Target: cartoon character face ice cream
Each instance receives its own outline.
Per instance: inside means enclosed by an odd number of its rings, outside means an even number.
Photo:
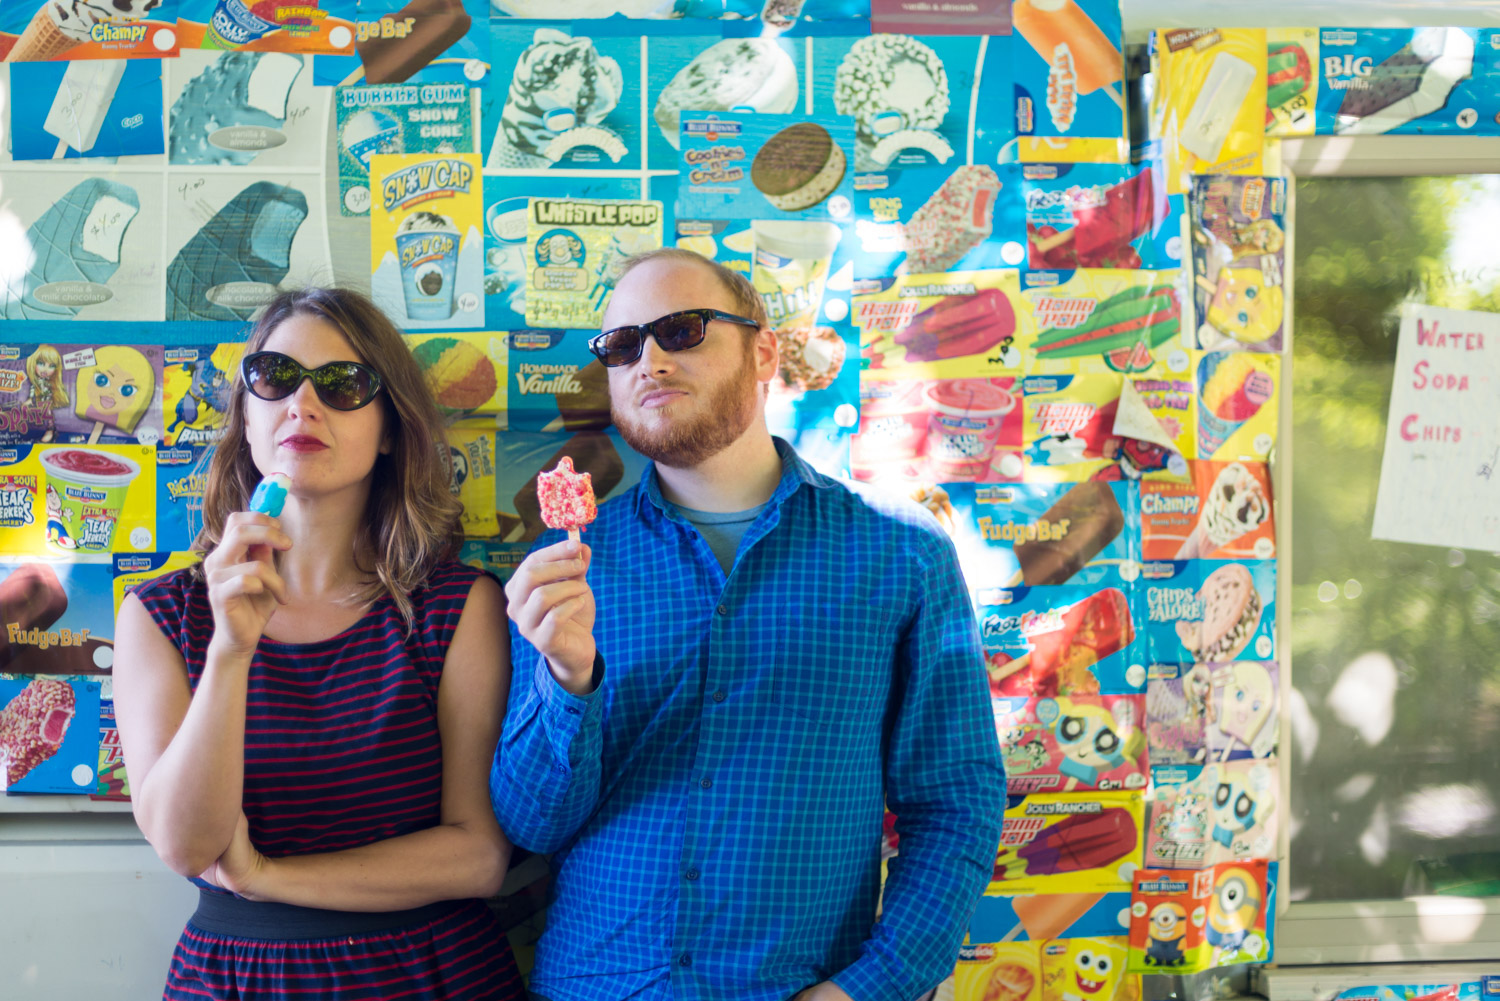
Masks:
[[[76,395],[75,414],[80,418],[109,426],[128,434],[133,433],[151,403],[155,387],[155,375],[150,361],[136,349],[128,346],[113,345],[96,348],[94,352],[95,364],[80,369],[75,383]]]
[[[1218,952],[1232,952],[1239,950],[1254,930],[1262,909],[1263,895],[1259,882],[1248,870],[1236,866],[1224,870],[1218,877],[1208,903],[1205,936]]]
[[[1216,717],[1218,729],[1228,737],[1252,747],[1274,710],[1274,683],[1268,670],[1263,664],[1252,662],[1236,662],[1227,669],[1227,678],[1219,688],[1219,698],[1216,704]]]
[[[1150,913],[1148,929],[1149,940],[1146,951],[1148,963],[1165,966],[1180,965],[1183,961],[1183,942],[1188,924],[1186,911],[1180,904],[1169,901],[1158,904]]]

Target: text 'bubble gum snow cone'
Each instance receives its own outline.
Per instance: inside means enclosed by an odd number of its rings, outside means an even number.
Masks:
[[[1210,354],[1201,361],[1199,372],[1200,398],[1200,455],[1213,456],[1243,423],[1253,417],[1274,393],[1274,383],[1271,375],[1261,369],[1249,354]]]
[[[397,230],[396,241],[403,290],[408,317],[414,320],[443,320],[452,316],[454,309],[454,292],[459,246],[459,230],[451,218],[435,213],[418,211],[404,219]]]

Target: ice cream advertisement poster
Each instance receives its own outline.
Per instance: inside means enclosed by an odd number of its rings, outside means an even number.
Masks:
[[[222,321],[242,324],[283,287],[326,283],[332,271],[325,220],[323,179],[318,173],[278,173],[279,181],[255,180],[245,174],[211,170],[207,172],[173,172],[167,187],[167,220],[166,317],[173,321]]]
[[[0,344],[0,443],[35,442],[138,443],[152,446],[162,440],[163,348],[158,345],[101,345],[66,343]]]
[[[597,329],[568,331],[520,329],[508,332],[508,426],[519,431],[563,431],[602,430],[611,424],[607,369],[587,350],[587,340],[598,333]]]
[[[1149,478],[1177,479],[1187,476],[1187,458],[1195,452],[1194,387],[1187,371],[1185,352],[1182,372],[1174,373],[1164,364],[1145,374],[1128,376],[1110,373],[1030,375],[1022,381],[1025,410],[1024,457],[1028,480],[1060,482]]]
[[[1044,793],[1008,797],[1000,846],[988,892],[1015,894],[1082,893],[1109,893],[1129,889],[1133,875],[1142,865],[1144,801],[1141,791],[1080,794]]]
[[[371,157],[372,297],[405,329],[478,328],[484,325],[482,286],[483,240],[483,199],[478,155],[376,154]]]
[[[0,565],[0,671],[22,674],[95,675],[109,673],[113,663],[114,610],[109,599],[111,574],[108,556],[92,556],[65,562],[53,557],[28,560],[8,556]]]
[[[170,346],[164,348],[164,390],[163,407],[166,424],[164,442],[167,446],[187,446],[216,442],[222,434],[222,424],[230,402],[230,387],[243,353],[243,344],[237,343]]]
[[[943,165],[955,168],[967,160],[968,133],[981,43],[980,37],[952,35],[922,37],[879,33],[858,37],[821,37],[812,39],[811,87],[813,114],[850,116],[855,124],[854,169],[858,173]]]
[[[483,87],[491,62],[491,40],[489,26],[489,6],[486,0],[359,0],[355,36],[355,59],[328,60],[329,66],[348,67],[339,84],[455,83]]]
[[[1287,191],[1285,178],[1194,177],[1190,206],[1195,344],[1206,350],[1246,350],[1275,353],[1282,349],[1285,311],[1285,218]]]
[[[1008,791],[1012,793],[1061,792],[1146,788],[1147,777],[1144,695],[1114,696],[1076,695],[996,699],[994,705],[996,725],[1005,759]]]
[[[1315,112],[1314,132],[1327,135],[1422,134],[1500,135],[1500,30],[1455,27],[1391,28],[1322,28],[1316,32],[1316,40],[1305,49],[1314,86],[1309,88]]]
[[[465,538],[491,538],[499,533],[499,525],[496,506],[496,472],[495,461],[496,439],[494,430],[472,427],[458,427],[449,429],[448,444],[452,482],[451,487],[463,505],[460,527]]]
[[[1018,167],[974,164],[859,174],[854,182],[858,213],[854,225],[856,279],[874,279],[895,274],[915,274],[1014,268],[1025,262]]]
[[[639,37],[577,35],[566,21],[540,27],[529,21],[500,21],[493,26],[494,71],[487,83],[484,120],[485,166],[489,170],[624,169],[642,167],[641,80],[642,45]],[[658,167],[676,168],[676,151],[669,148],[659,158]],[[669,40],[652,38],[651,45]]]
[[[119,609],[126,595],[133,592],[142,585],[161,576],[198,564],[201,560],[197,554],[181,551],[163,552],[116,554],[112,559],[114,616],[118,616]]]
[[[1111,893],[1073,893],[1020,896],[987,893],[979,899],[967,933],[968,943],[1032,942],[1033,946],[1041,942],[1061,939],[1118,937],[1128,932],[1130,896],[1125,890]]]
[[[680,184],[676,212],[679,218],[718,219],[799,219],[844,223],[853,221],[854,129],[847,117],[835,115],[818,116],[690,112],[681,116]]]
[[[89,794],[95,789],[99,739],[99,681],[34,675],[0,674],[0,764],[0,792],[19,794]]]
[[[181,444],[173,447],[159,447],[156,454],[157,466],[157,495],[156,510],[157,546],[164,551],[187,551],[203,526],[202,509],[209,463],[214,446],[210,444]]]
[[[1319,29],[1314,27],[1272,27],[1267,30],[1267,111],[1265,132],[1267,136],[1287,137],[1313,135],[1316,131],[1316,108],[1321,69],[1319,47]]]
[[[8,231],[23,233],[25,266],[10,271],[0,283],[0,315],[3,319],[146,321],[163,319],[161,245],[165,217],[161,173],[110,168],[97,175],[51,170],[6,170],[6,198],[0,217]]]
[[[712,35],[654,36],[647,38],[647,108],[650,118],[645,139],[646,166],[653,169],[678,169],[681,144],[681,121],[685,112],[725,112],[748,109],[759,114],[786,114],[804,110],[807,49],[805,41],[773,36],[725,38],[716,33]],[[611,44],[627,41],[632,50],[638,49],[637,39],[608,39]],[[606,39],[597,39],[596,45],[605,45]]]
[[[358,0],[177,0],[177,31],[182,49],[240,50],[298,53],[351,53],[354,45]]]
[[[1146,656],[1152,663],[1225,663],[1240,658],[1263,660],[1275,657],[1275,561],[1182,560],[1145,562],[1136,591]]]
[[[1121,269],[1089,269],[1069,272],[1029,271],[1022,273],[1022,304],[1037,332],[1034,342],[1035,371],[1056,373],[1143,372],[1162,363],[1175,377],[1189,363],[1182,334],[1184,313],[1179,286],[1181,274],[1178,270],[1148,271]]]
[[[1023,164],[1021,196],[1025,203],[1028,265],[1031,269],[1119,268],[1126,269],[1173,267],[1182,261],[1181,236],[1159,161],[1142,165],[1120,165],[1104,163]]]
[[[156,473],[155,447],[136,445],[37,445],[0,446],[0,552],[58,556],[90,555],[154,549]]]
[[[1157,30],[1152,40],[1152,62],[1157,85],[1150,107],[1152,134],[1163,137],[1167,160],[1167,186],[1171,195],[1187,191],[1189,174],[1262,174],[1266,107],[1267,38],[1264,28],[1194,28]]]
[[[663,205],[656,201],[531,198],[528,205],[526,259],[527,273],[526,321],[531,326],[573,329],[597,329],[625,258],[663,245]]]
[[[1137,873],[1132,895],[1129,964],[1131,973],[1156,974],[1188,974],[1241,963],[1268,962],[1272,957],[1276,905],[1277,863],[1261,859],[1236,861],[1191,874],[1149,867]]]
[[[1275,852],[1278,819],[1276,758],[1180,765],[1153,765],[1148,803],[1148,829],[1145,858],[1147,867],[1198,871],[1221,862],[1250,857],[1270,858]]]
[[[141,58],[155,59],[176,57],[178,49],[176,29],[180,0],[12,0],[0,7],[0,59],[13,63],[58,60],[111,60]]]
[[[1271,559],[1277,554],[1272,488],[1267,465],[1254,462],[1212,462],[1200,460],[1191,462],[1188,482],[1148,481],[1141,485],[1143,558],[1149,560],[1228,559]]]
[[[1251,757],[1268,758],[1277,750],[1278,686],[1279,666],[1273,661],[1244,660],[1221,664],[1152,664],[1149,670],[1146,700],[1146,730],[1150,759],[1155,764],[1191,764]]]
[[[933,5],[922,0],[870,0],[871,31],[876,34],[911,32],[923,34],[1008,35],[1012,29],[1010,0],[987,0],[966,4],[962,11],[934,10]]]
[[[129,783],[125,773],[123,752],[120,742],[116,723],[111,678],[103,678],[100,682],[101,689],[100,702],[99,753],[95,789],[89,793],[92,800],[129,801]]]
[[[1124,136],[1124,79],[1123,34],[1119,0],[1017,0],[1012,4],[1016,126],[1018,135],[1116,138]]]
[[[1008,270],[915,274],[855,283],[854,322],[860,331],[862,372],[867,379],[931,378],[948,379],[1021,374],[1024,348],[1029,346],[1030,328],[1020,302],[1019,272]]]
[[[628,447],[615,429],[605,430],[586,430],[567,435],[545,432],[502,431],[497,433],[496,474],[496,504],[500,523],[499,541],[511,543],[532,543],[545,531],[537,491],[537,480],[539,472],[553,470],[564,456],[571,457],[576,472],[588,474],[598,504],[624,492],[637,483],[648,461]]]
[[[373,155],[412,153],[442,154],[475,153],[475,131],[470,88],[461,83],[438,84],[403,84],[337,87],[334,96],[338,135],[340,210],[346,216],[368,215],[372,195],[369,177],[370,159]]]
[[[1077,484],[1046,484],[982,485],[958,483],[942,485],[945,509],[939,518],[953,537],[970,590],[981,594],[986,588],[1035,587],[1070,583],[1119,587],[1133,581],[1138,573],[1139,523],[1138,483],[1089,481]]]
[[[1197,457],[1204,459],[1266,461],[1276,442],[1281,376],[1279,355],[1214,352],[1196,358],[1196,380],[1198,388],[1198,440]]]
[[[949,483],[963,481],[986,483],[1019,481],[1023,470],[1021,455],[1023,412],[1020,399],[1020,379],[1010,376],[981,379],[864,381],[860,386],[860,411],[858,431],[851,441],[851,472],[856,479],[897,484]]]
[[[1137,1001],[1141,996],[1140,976],[1126,972],[1126,939],[1122,936],[1111,938],[1081,938],[1064,941],[1020,941],[970,942],[962,946],[952,980],[954,1001],[1058,1001],[1086,997],[1103,1001]]]
[[[1134,735],[1144,727],[1144,711],[1129,700],[1111,701],[1104,713],[1097,712],[1099,697],[1136,696],[1144,691],[1146,674],[1136,642],[1137,633],[1127,587],[1069,585],[979,590],[976,610],[1001,740],[1018,768],[1006,767],[1013,778],[1031,772],[1066,776],[1041,791],[1059,791],[1071,778],[1075,789],[1088,775],[1079,764],[1070,767],[1071,775],[1057,770],[1065,746],[1075,743],[1067,735],[1087,728],[1101,739],[1090,747],[1109,745],[1109,769],[1122,782],[1143,763]],[[1052,737],[1039,748],[1021,747],[1030,731],[1046,731]],[[1099,730],[1100,725],[1123,739],[1117,745]],[[1080,723],[1063,720],[1077,706]],[[1053,699],[1046,709],[1024,702]],[[1091,788],[1112,788],[1097,785],[1098,773],[1084,784]],[[1023,725],[1001,724],[1002,713]],[[1093,753],[1079,745],[1075,748],[1084,758]]]
[[[325,102],[313,92],[311,57],[294,53],[196,50],[190,48],[166,64],[169,103],[168,162],[178,166],[243,166],[321,169],[323,159]]]
[[[14,160],[46,160],[157,154],[164,152],[162,129],[162,60],[80,60],[65,62],[14,63],[9,67],[11,92],[36,98],[14,101],[10,109],[10,148]]]
[[[466,421],[495,427],[494,419],[505,412],[507,404],[507,334],[503,332],[457,332],[448,334],[407,335],[404,339],[410,348],[432,392],[441,414],[450,422]]]
[[[1335,996],[1335,1001],[1490,1001],[1500,995],[1500,978],[1487,977],[1460,982],[1451,980],[1435,983],[1430,982],[1371,985],[1348,989]]]

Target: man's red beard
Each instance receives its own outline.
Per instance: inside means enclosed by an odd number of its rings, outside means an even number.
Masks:
[[[671,468],[690,468],[698,465],[722,451],[738,439],[756,418],[757,381],[754,368],[753,339],[745,338],[741,366],[701,396],[697,414],[691,417],[675,417],[664,421],[666,427],[653,427],[625,412],[611,400],[612,418],[622,437],[632,449],[654,461]],[[671,382],[658,384],[665,389],[674,388]],[[632,385],[631,394],[640,393],[641,387]]]

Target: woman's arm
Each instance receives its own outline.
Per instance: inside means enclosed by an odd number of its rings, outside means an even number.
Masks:
[[[243,896],[303,906],[355,911],[385,911],[412,908],[439,900],[494,896],[502,884],[512,849],[491,812],[486,781],[506,702],[509,679],[506,621],[502,593],[493,579],[483,575],[472,586],[446,656],[438,694],[438,720],[442,743],[443,779],[440,825],[346,851],[271,859],[260,855],[252,846],[244,823],[209,878]]]
[[[210,866],[230,843],[242,806],[244,725],[249,657],[230,654],[210,643],[205,669],[195,694],[190,691],[184,660],[177,648],[161,633],[138,598],[131,593],[122,603],[116,627],[113,673],[116,718],[132,794],[132,809],[138,825],[168,867],[185,876],[197,876]]]

